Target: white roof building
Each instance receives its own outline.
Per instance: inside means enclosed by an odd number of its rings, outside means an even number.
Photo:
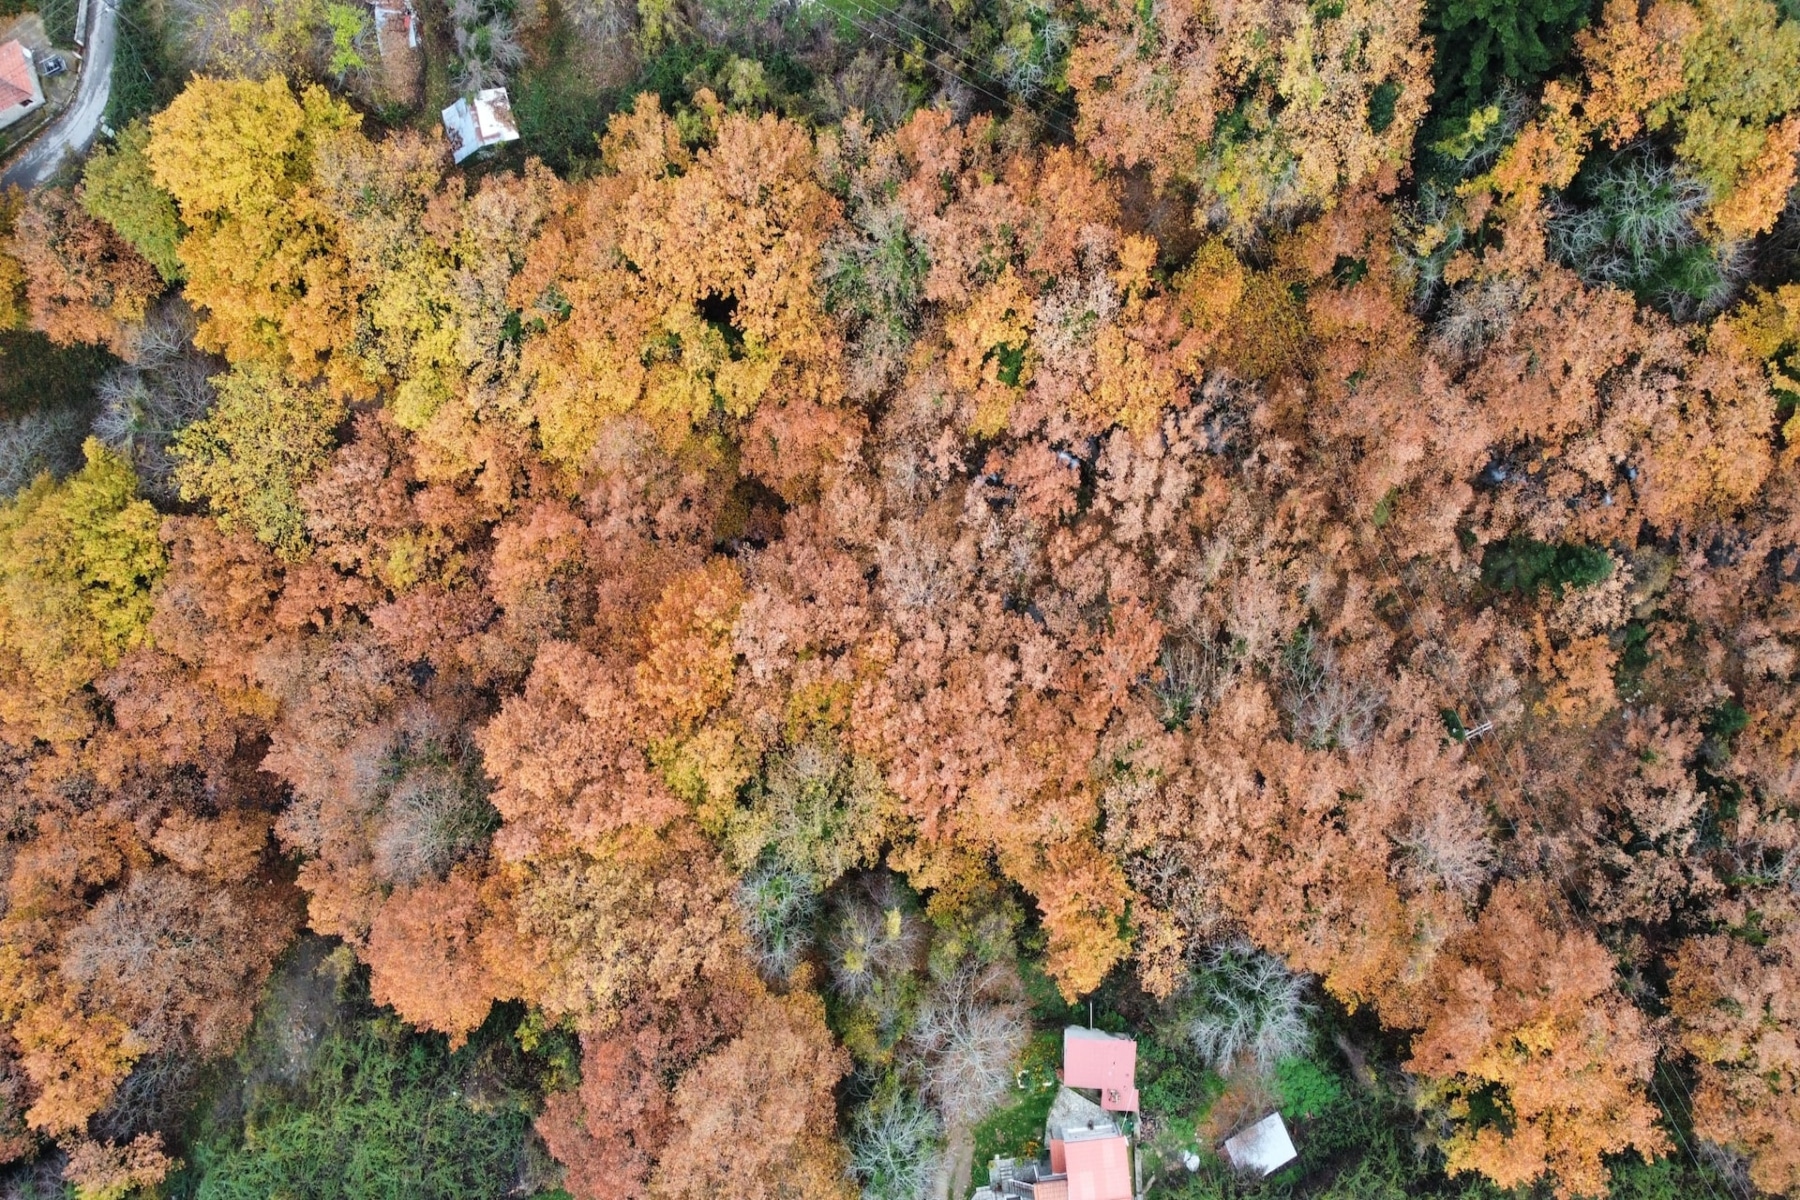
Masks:
[[[461,99],[442,111],[442,120],[451,148],[454,162],[459,164],[478,150],[488,146],[520,139],[520,134],[511,111],[508,94],[505,88],[491,88]]]
[[[1297,1153],[1280,1113],[1272,1113],[1261,1120],[1239,1132],[1225,1142],[1224,1147],[1227,1156],[1234,1167],[1265,1177],[1296,1159]]]

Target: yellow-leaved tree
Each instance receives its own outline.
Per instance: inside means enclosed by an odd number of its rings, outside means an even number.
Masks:
[[[353,343],[353,304],[333,214],[312,185],[314,158],[319,143],[338,131],[356,128],[360,119],[347,105],[314,86],[297,96],[279,76],[260,82],[199,77],[152,120],[148,154],[155,182],[174,197],[187,232],[179,246],[189,300],[205,311],[196,341],[236,362],[258,362],[285,369],[303,380],[323,373],[336,391],[351,395],[368,390],[354,359],[342,352]]]
[[[800,125],[768,115],[755,119],[721,112],[708,92],[697,101],[709,115],[708,144],[690,154],[653,95],[640,96],[634,109],[613,119],[602,146],[609,173],[573,190],[563,211],[535,241],[512,293],[534,335],[524,344],[523,366],[536,379],[532,412],[543,447],[552,458],[578,463],[608,420],[632,411],[645,416],[673,442],[717,418],[746,419],[763,403],[816,404],[836,398],[838,341],[822,309],[816,281],[824,239],[840,215],[837,203],[815,180],[813,141]]]
[[[125,461],[90,438],[84,447],[86,466],[60,483],[46,474],[0,509],[0,674],[11,679],[0,691],[0,722],[15,722],[40,733],[53,732],[66,699],[143,640],[152,611],[151,590],[166,566],[166,553],[158,537],[161,519],[150,504],[137,498],[135,474]]]

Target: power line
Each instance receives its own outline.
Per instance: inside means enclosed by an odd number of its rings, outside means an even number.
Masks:
[[[1701,1177],[1710,1195],[1717,1200],[1719,1193],[1681,1127],[1668,1096],[1658,1082],[1658,1073],[1668,1071],[1659,1050],[1649,1081],[1651,1089],[1671,1116],[1670,1129]],[[1385,566],[1394,579],[1397,597],[1407,610],[1409,627],[1413,629],[1415,638],[1423,642],[1418,633],[1417,610],[1400,590],[1411,590],[1390,555],[1386,537],[1378,531],[1374,539]],[[1531,821],[1539,837],[1547,842],[1549,836],[1537,806],[1520,778],[1512,772],[1504,754],[1496,754],[1501,766],[1511,777],[1510,782],[1531,815]],[[1568,865],[1563,863],[1560,885],[1566,897],[1592,927],[1598,928],[1599,923],[1570,881]],[[1675,1079],[1689,1126],[1693,1124],[1692,1095]],[[1493,726],[1492,715],[1476,693],[1470,693],[1470,703],[1481,710],[1482,721]],[[1519,832],[1516,823],[1496,806],[1495,812],[1517,839]],[[1439,657],[1447,657],[1447,650],[1440,644],[1434,644]],[[1735,1196],[1730,1181],[1725,1180],[1726,1190]]]
[[[994,75],[983,70],[945,39],[900,14],[898,5],[891,9],[883,9],[872,0],[843,0],[880,23],[900,38],[912,38],[928,51],[951,60],[954,64],[982,77],[1004,92],[1007,86]],[[1003,108],[1023,108],[1035,114],[1049,128],[1072,142],[1076,140],[1074,131],[1059,121],[1048,111],[1033,105],[1027,100],[998,94],[940,61],[932,65],[966,87],[981,94]],[[912,52],[909,47],[897,42],[858,20],[843,8],[834,6],[834,11],[862,32],[904,54]],[[911,31],[902,25],[902,20],[912,25]]]

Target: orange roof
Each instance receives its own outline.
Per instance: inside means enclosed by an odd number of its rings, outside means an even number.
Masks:
[[[1063,1156],[1066,1162],[1069,1200],[1133,1200],[1133,1195],[1126,1136],[1071,1140],[1063,1144]]]
[[[34,101],[37,94],[35,71],[20,41],[14,40],[0,46],[0,112]]]
[[[1034,1200],[1070,1200],[1069,1185],[1067,1179],[1053,1178],[1040,1180],[1034,1184],[1032,1193]]]

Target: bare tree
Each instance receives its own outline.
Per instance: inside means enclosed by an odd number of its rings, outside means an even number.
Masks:
[[[1354,747],[1366,742],[1372,732],[1384,699],[1380,693],[1346,680],[1338,664],[1334,647],[1305,628],[1289,645],[1282,664],[1282,705],[1290,721],[1293,740],[1312,748]]]
[[[476,849],[497,824],[497,815],[485,799],[479,781],[469,769],[446,763],[425,763],[407,772],[387,796],[382,824],[373,844],[376,872],[387,882],[402,886],[443,877],[456,862]]]
[[[196,323],[191,310],[182,302],[163,304],[131,336],[128,362],[103,375],[96,392],[101,407],[92,430],[101,441],[134,466],[145,494],[164,501],[174,499],[173,461],[167,451],[178,431],[205,414],[216,399],[210,378],[221,369],[219,363],[193,346]]]
[[[837,906],[827,947],[827,966],[833,985],[840,994],[851,999],[864,999],[874,992],[880,982],[888,976],[913,970],[926,938],[919,918],[909,905],[893,875],[884,872],[869,877],[862,885],[853,889]]]
[[[863,1200],[926,1200],[943,1151],[943,1124],[936,1114],[912,1092],[898,1089],[871,1101],[855,1114],[849,1139],[850,1168],[861,1184]]]
[[[1029,1025],[1017,978],[1008,964],[966,962],[937,984],[922,1005],[910,1038],[923,1084],[923,1091],[950,1124],[973,1123],[993,1109],[1013,1085],[1016,1064],[1029,1038]]]
[[[1271,1069],[1279,1060],[1303,1052],[1312,1038],[1308,1023],[1312,1008],[1304,1000],[1305,978],[1290,972],[1280,960],[1239,937],[1213,948],[1176,1007],[1179,1031],[1211,1069],[1222,1072],[1243,1060],[1253,1063],[1261,1070]]]
[[[759,969],[766,979],[786,979],[812,944],[812,927],[818,908],[819,889],[811,873],[792,867],[771,854],[758,863],[742,880],[737,891],[738,908]]]
[[[1473,802],[1431,804],[1426,812],[1414,814],[1394,843],[1403,855],[1395,871],[1416,886],[1435,883],[1469,900],[1492,875],[1495,859],[1486,817]]]
[[[0,498],[10,497],[26,487],[41,473],[61,475],[80,468],[82,434],[90,411],[78,407],[39,408],[17,418],[0,421]]]

